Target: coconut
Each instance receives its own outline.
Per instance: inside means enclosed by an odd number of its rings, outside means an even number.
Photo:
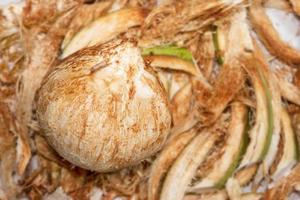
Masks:
[[[133,165],[157,152],[163,144],[169,133],[171,124],[171,117],[166,93],[155,75],[147,70],[139,51],[134,42],[124,40],[116,40],[106,44],[90,47],[79,51],[65,59],[48,73],[37,95],[37,114],[40,125],[45,136],[52,147],[63,157],[70,162],[85,169],[101,172],[107,172]]]

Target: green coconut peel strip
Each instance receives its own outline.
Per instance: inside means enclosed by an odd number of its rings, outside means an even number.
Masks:
[[[257,102],[256,115],[256,122],[254,126],[250,131],[249,136],[250,134],[250,143],[248,147],[245,155],[239,167],[240,168],[262,161],[266,155],[270,146],[271,141],[272,137],[273,125],[273,111],[271,101],[271,95],[267,85],[267,83],[263,75],[257,69],[252,71],[254,72],[250,73],[253,83]]]
[[[219,65],[223,65],[224,63],[224,59],[222,55],[221,47],[220,43],[219,32],[218,27],[214,25],[213,27],[212,25],[212,32],[213,42],[215,50],[216,60]]]
[[[142,55],[144,56],[151,55],[160,55],[171,56],[175,56],[184,60],[188,61],[193,62],[193,57],[190,51],[189,51],[185,48],[174,46],[176,45],[168,45],[164,46],[160,46],[148,48],[144,48],[142,51]]]
[[[258,69],[258,65],[253,71],[252,78],[256,94],[257,104],[257,114],[256,123],[252,130],[250,134],[251,139],[249,147],[240,167],[245,167],[252,164],[262,162],[262,164],[258,167],[257,171],[249,176],[247,181],[251,180],[253,176],[255,176],[254,183],[256,184],[260,182],[268,171],[275,158],[274,153],[276,154],[278,146],[279,138],[276,134],[273,138],[274,124],[274,115],[273,104],[276,105],[276,103],[274,103],[268,83],[269,83],[259,67]],[[260,101],[264,100],[264,103],[260,105]],[[259,62],[254,62],[255,65],[259,64]],[[263,115],[265,117],[259,117]],[[270,152],[274,150],[276,152]],[[263,105],[263,107],[259,106]]]
[[[220,189],[224,187],[228,179],[231,177],[238,166],[242,158],[242,157],[246,151],[247,147],[249,143],[249,138],[247,133],[249,128],[248,117],[245,117],[243,123],[245,123],[245,128],[243,132],[243,135],[240,142],[240,147],[239,147],[237,156],[236,156],[231,165],[227,170],[223,177],[218,181],[215,185],[216,188]]]
[[[246,125],[243,134],[239,149],[238,154],[233,162],[226,172],[222,179],[218,180],[220,181],[216,183],[215,187],[219,189],[224,187],[228,179],[231,177],[238,166],[240,164],[242,157],[245,153],[250,140],[247,133],[248,133],[249,129],[249,119],[250,118],[246,117],[244,123],[246,123]]]
[[[272,135],[274,127],[273,111],[272,104],[272,98],[271,93],[269,89],[268,84],[262,72],[258,69],[257,68],[258,73],[259,73],[266,96],[267,106],[267,110],[268,126],[266,138],[266,142],[260,156],[260,160],[263,160],[266,156],[268,152],[271,143],[272,137]]]
[[[214,162],[213,168],[206,177],[205,177],[189,189],[190,192],[196,191],[202,189],[214,187],[219,188],[223,188],[225,184],[229,177],[231,177],[239,163],[242,157],[246,150],[247,145],[249,141],[247,133],[247,123],[248,125],[247,108],[242,104],[237,102],[232,105],[232,115],[230,124],[228,130],[228,135],[226,143],[224,146],[224,149],[220,149],[225,152],[219,159]]]
[[[257,49],[258,62],[259,66],[261,66],[257,70],[262,81],[266,95],[267,100],[268,112],[268,123],[269,125],[268,130],[268,134],[267,143],[263,152],[262,157],[262,163],[258,170],[254,180],[254,186],[259,184],[264,177],[269,176],[270,169],[278,156],[278,151],[280,139],[281,125],[280,121],[281,111],[281,95],[277,84],[272,77],[273,75],[269,70],[267,63],[265,63],[264,58],[261,52]]]
[[[188,49],[182,47],[178,47],[173,45],[169,45],[167,46],[159,46],[148,48],[146,48],[142,49],[142,54],[144,58],[150,61],[150,63],[149,61],[151,67],[164,69],[177,70],[182,71],[192,75],[198,78],[199,81],[206,82],[206,81],[202,73],[197,65],[194,61],[192,54]]]

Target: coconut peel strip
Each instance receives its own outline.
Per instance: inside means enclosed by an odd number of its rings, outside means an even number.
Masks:
[[[273,26],[270,20],[266,14],[264,9],[262,5],[262,0],[253,0],[249,9],[249,14],[251,23],[254,29],[263,43],[272,55],[273,55],[279,59],[289,64],[297,66],[300,62],[300,52],[294,48],[292,47],[281,39],[280,36]]]
[[[114,38],[121,33],[125,32],[131,27],[141,25],[147,12],[145,10],[138,8],[125,8],[118,11],[113,12],[99,18],[93,21],[88,25],[83,28],[72,38],[64,48],[62,53],[61,58],[64,58],[81,49],[85,47],[92,46],[92,45],[104,43]]]
[[[170,200],[181,200],[184,196],[185,192],[195,173],[199,165],[202,163],[217,139],[217,135],[212,133],[208,131],[203,131],[195,138],[193,140],[184,150],[177,159],[169,171],[163,185],[162,191],[159,199]]]
[[[267,0],[264,2],[264,6],[267,8],[273,8],[286,11],[287,12],[292,12],[292,10],[291,6],[288,1],[284,0]]]
[[[224,147],[224,153],[213,165],[213,169],[201,180],[190,188],[189,191],[192,191],[196,189],[205,188],[215,187],[219,188],[223,187],[227,180],[233,173],[235,169],[238,165],[238,163],[245,149],[245,141],[248,136],[245,130],[247,122],[247,115],[248,115],[246,107],[242,104],[237,102],[231,106],[231,119],[227,135],[227,141]]]
[[[268,86],[269,83],[265,80],[265,76],[261,68],[267,66],[261,66],[261,64],[256,56],[252,38],[251,38],[248,26],[245,19],[245,10],[242,14],[244,21],[239,20],[240,25],[235,29],[243,34],[243,40],[236,41],[236,46],[245,47],[241,51],[242,59],[244,63],[245,70],[246,70],[251,80],[252,84],[254,88],[256,99],[256,115],[255,124],[249,132],[250,142],[246,152],[238,169],[244,168],[248,165],[254,164],[263,160],[267,154],[269,149],[270,144],[272,139],[273,127],[273,117],[272,98]]]
[[[101,1],[103,2],[98,2],[94,4],[84,4],[79,7],[77,11],[68,28],[68,30],[65,36],[61,46],[62,49],[65,49],[70,42],[73,38],[83,27],[88,25],[89,24],[93,21],[105,14],[111,6],[112,2],[106,1]]]
[[[300,16],[300,2],[297,0],[289,0],[289,2],[290,2],[295,13],[299,16]]]
[[[275,181],[279,180],[283,176],[291,171],[293,167],[297,162],[298,158],[298,153],[297,140],[293,130],[290,117],[285,108],[282,108],[281,113],[281,120],[282,128],[281,135],[282,133],[281,139],[283,144],[282,151],[281,159],[277,163],[275,172],[272,174],[271,178]]]
[[[153,164],[151,170],[148,186],[148,199],[151,200],[155,200],[159,199],[159,193],[161,189],[163,179],[172,165],[183,150],[196,135],[197,131],[197,128],[192,128],[192,129],[174,136],[166,145]]]
[[[283,76],[280,72],[275,72],[275,79],[278,80],[276,81],[281,83],[279,84],[280,92],[283,98],[295,104],[300,105],[300,91],[298,87],[292,83],[287,80]]]
[[[278,84],[275,80],[275,75],[271,71],[269,66],[266,62],[264,57],[261,51],[257,47],[255,42],[255,50],[254,55],[258,65],[257,64],[259,74],[262,81],[266,96],[268,109],[268,137],[266,145],[265,154],[262,164],[259,169],[254,181],[256,185],[265,177],[269,175],[269,170],[273,163],[276,159],[278,151],[280,139],[280,134],[281,126],[280,122],[281,108],[281,97],[280,90]]]

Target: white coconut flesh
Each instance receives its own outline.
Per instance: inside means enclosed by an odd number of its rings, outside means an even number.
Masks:
[[[132,42],[118,40],[110,43],[81,50],[64,60],[50,72],[44,81],[38,95],[37,106],[38,119],[47,139],[54,149],[64,158],[74,164],[86,169],[102,172],[110,171],[133,165],[157,152],[163,144],[170,130],[171,118],[168,106],[167,96],[155,75],[147,71],[139,50]]]

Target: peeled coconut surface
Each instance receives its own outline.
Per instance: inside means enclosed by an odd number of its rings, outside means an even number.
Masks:
[[[63,60],[47,74],[37,95],[37,117],[43,132],[50,145],[64,158],[70,162],[85,169],[101,172],[107,172],[133,165],[157,152],[162,146],[170,130],[171,122],[171,117],[166,93],[157,78],[145,65],[139,49],[134,42],[122,40],[116,40],[112,42],[83,49],[71,55]]]

